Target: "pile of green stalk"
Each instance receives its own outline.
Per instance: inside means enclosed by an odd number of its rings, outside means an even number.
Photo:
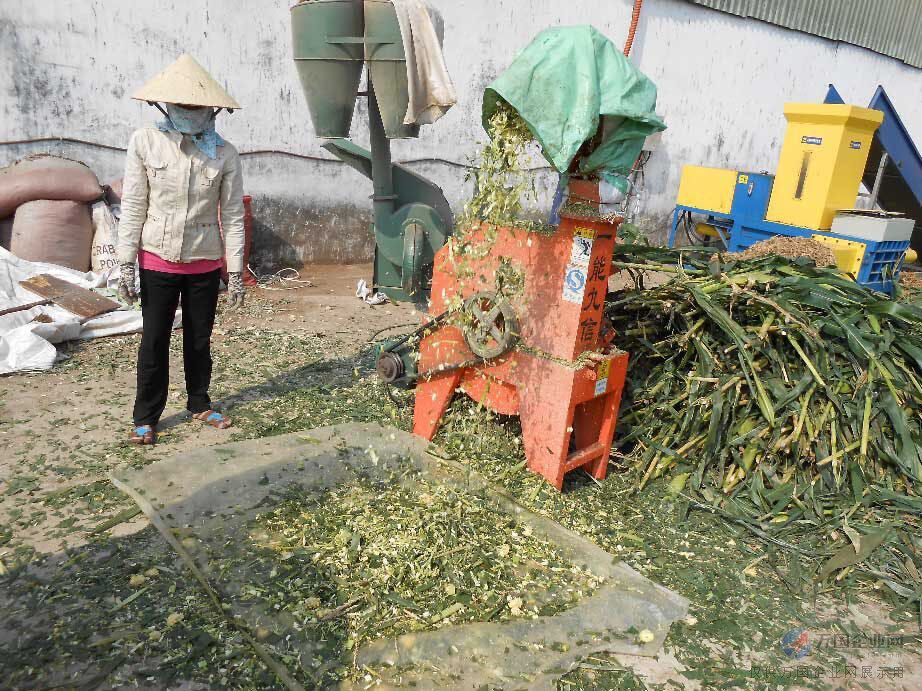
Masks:
[[[642,280],[652,272],[664,272],[672,278],[658,287],[630,289],[610,294],[606,311],[619,335],[617,345],[632,354],[617,444],[636,472],[640,489],[658,477],[668,481],[670,494],[694,506],[708,507],[775,539],[809,534],[815,542],[818,575],[842,577],[859,570],[901,597],[917,602],[920,594],[922,490],[922,307],[869,291],[834,270],[816,268],[812,263],[775,257],[725,264],[710,261],[711,248],[676,250],[637,244],[619,246],[614,264]],[[882,543],[874,564],[864,560]]]

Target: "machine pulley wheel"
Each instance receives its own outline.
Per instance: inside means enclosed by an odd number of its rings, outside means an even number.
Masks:
[[[504,298],[492,292],[480,292],[468,299],[464,305],[464,325],[463,332],[466,343],[473,353],[483,359],[494,359],[507,352],[517,343],[519,336],[519,323],[511,304]]]
[[[382,352],[379,356],[376,365],[376,370],[380,379],[386,383],[392,383],[402,378],[405,373],[405,366],[403,361],[400,356],[392,352]]]
[[[424,267],[423,253],[425,248],[425,239],[426,230],[423,224],[415,220],[412,220],[403,226],[404,246],[402,261],[402,277],[401,284],[404,291],[411,297],[417,297],[422,290],[424,283],[423,271]]]

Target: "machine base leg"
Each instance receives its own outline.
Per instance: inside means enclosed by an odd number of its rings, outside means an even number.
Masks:
[[[583,468],[595,479],[602,480],[606,477],[611,444],[617,419],[627,358],[625,357],[613,366],[610,376],[614,376],[618,384],[606,393],[580,402],[571,393],[568,397],[561,392],[573,392],[575,372],[550,362],[535,361],[531,379],[541,383],[524,395],[520,390],[521,404],[520,417],[526,454],[529,469],[543,476],[558,489],[562,489],[564,477],[571,470]]]
[[[536,397],[529,400],[529,405],[524,405],[520,415],[524,447],[529,470],[543,476],[559,490],[562,489],[565,472],[564,464],[568,449],[570,436],[566,401],[562,407],[559,396]]]
[[[442,375],[434,376],[426,380],[420,380],[417,384],[414,411],[414,418],[413,433],[428,440],[432,440],[438,428],[439,424],[461,381],[462,371],[458,371]]]

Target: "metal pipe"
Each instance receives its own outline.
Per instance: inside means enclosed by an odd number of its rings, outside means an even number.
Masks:
[[[885,169],[889,160],[889,155],[885,151],[882,155],[871,194],[870,201],[870,209],[873,210],[876,205]]]
[[[391,152],[390,143],[385,132],[382,118],[370,74],[368,74],[368,95],[369,123],[372,169],[372,177],[374,194],[373,199],[376,225],[380,231],[387,228],[389,220],[394,213],[396,197],[394,193]]]
[[[623,52],[626,57],[630,55],[631,50],[634,40],[636,31],[639,21],[643,0],[634,0],[631,22],[629,28],[628,36],[624,47]]]

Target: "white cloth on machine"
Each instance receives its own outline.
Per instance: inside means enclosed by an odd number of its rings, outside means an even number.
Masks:
[[[456,93],[447,69],[442,50],[442,19],[438,12],[422,0],[391,0],[396,12],[406,56],[408,79],[409,102],[404,124],[431,125],[444,115],[457,101]]]
[[[53,304],[0,316],[0,375],[20,371],[35,371],[51,369],[58,354],[54,344],[71,340],[82,340],[114,335],[139,332],[142,327],[141,312],[133,309],[123,309],[83,321],[75,315]],[[118,279],[118,267],[102,273],[81,272],[52,264],[26,261],[0,247],[0,310],[37,301],[42,298],[19,286],[19,282],[40,274],[48,274],[87,289],[111,287]],[[49,318],[50,322],[38,322],[33,319],[42,314]],[[174,327],[180,323],[180,313],[178,309]]]

